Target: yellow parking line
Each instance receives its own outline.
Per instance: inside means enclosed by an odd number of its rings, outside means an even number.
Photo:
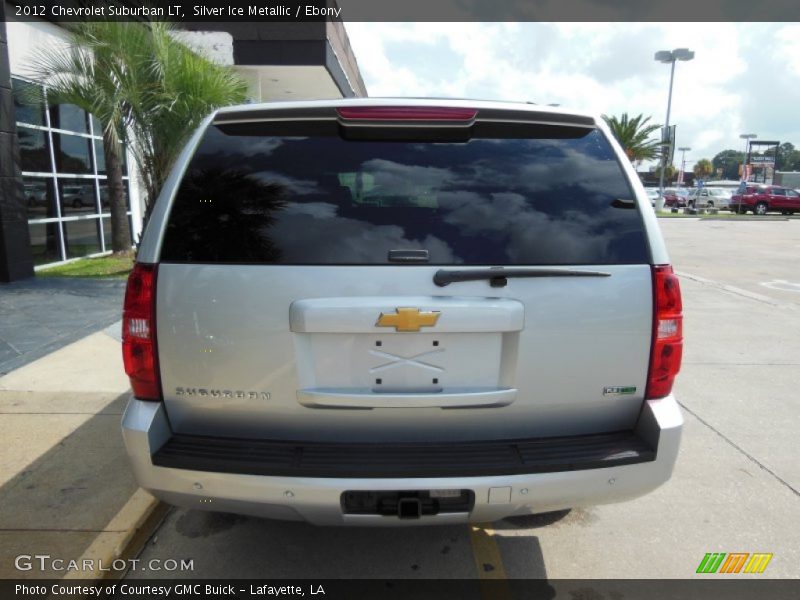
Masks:
[[[117,558],[130,558],[125,554],[138,534],[142,533],[147,536],[141,542],[145,541],[152,531],[143,528],[148,524],[148,520],[162,504],[144,489],[138,488],[127,502],[86,549],[76,563],[83,566],[88,560],[93,569],[69,571],[63,579],[100,579],[107,577],[119,576],[120,572],[95,570],[94,566],[106,565],[106,569]],[[156,523],[149,523],[150,527],[160,523],[160,517]]]
[[[490,523],[470,524],[470,539],[474,558],[481,586],[481,593],[484,599],[501,600],[510,599],[511,596],[507,581],[507,577],[499,548],[494,538],[495,533]]]

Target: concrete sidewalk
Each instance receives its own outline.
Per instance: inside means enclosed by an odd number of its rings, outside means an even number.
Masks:
[[[153,498],[138,488],[129,469],[120,431],[120,421],[129,390],[128,380],[123,369],[117,323],[105,331],[94,333],[45,356],[0,378],[0,437],[3,441],[0,457],[0,578],[99,577],[102,573],[71,573],[35,566],[31,570],[19,571],[15,566],[16,556],[44,554],[64,561],[89,559],[100,560],[106,565],[121,555],[144,521],[158,505]]]
[[[120,319],[126,279],[104,279],[39,277],[23,281],[0,285],[0,376],[12,371],[101,329]]]

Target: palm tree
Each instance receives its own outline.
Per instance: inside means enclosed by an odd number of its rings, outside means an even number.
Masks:
[[[164,182],[168,176],[172,165],[191,135],[206,116],[218,107],[245,102],[247,95],[247,84],[231,69],[214,63],[193,51],[175,38],[173,24],[160,22],[148,24],[150,36],[150,56],[142,64],[130,65],[136,73],[136,85],[129,93],[131,112],[132,152],[139,167],[139,172],[146,191],[146,218],[151,209]]]
[[[659,129],[661,125],[647,124],[651,117],[643,118],[642,114],[630,119],[627,113],[623,113],[619,119],[613,116],[602,115],[605,121],[613,134],[622,147],[631,162],[639,162],[659,158],[661,150],[661,142],[657,140],[649,140],[650,134]]]
[[[105,158],[111,218],[112,253],[125,253],[131,250],[131,237],[128,225],[122,176],[121,144],[126,138],[126,127],[129,123],[124,96],[127,67],[117,52],[121,42],[132,49],[142,43],[141,36],[127,35],[127,23],[87,23],[67,24],[68,46],[38,51],[32,59],[29,68],[48,89],[48,97],[51,102],[73,104],[94,115],[103,125],[102,135]],[[132,34],[141,32],[133,29]]]
[[[693,171],[696,179],[701,180],[707,179],[713,171],[713,165],[711,161],[707,159],[701,159],[696,162]]]
[[[56,101],[75,104],[95,115],[103,124],[103,137],[111,208],[112,248],[114,252],[127,251],[131,246],[126,214],[120,158],[120,141],[126,141],[134,157],[139,176],[145,187],[145,221],[174,161],[188,138],[206,115],[219,106],[244,102],[247,85],[228,67],[220,66],[197,54],[175,38],[173,25],[161,22],[125,22],[99,21],[74,23],[69,26],[69,45],[66,51],[61,48],[41,50],[31,62],[31,69],[48,88],[48,92]]]
[[[668,184],[676,177],[677,173],[677,168],[673,164],[669,164],[664,167],[664,178],[667,184]],[[656,168],[656,173],[660,175],[662,168],[660,165]]]

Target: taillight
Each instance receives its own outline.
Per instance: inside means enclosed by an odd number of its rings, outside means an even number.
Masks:
[[[351,120],[396,121],[470,121],[476,117],[477,110],[468,108],[450,107],[437,107],[411,106],[407,107],[389,106],[363,106],[359,107],[343,107],[336,109],[339,116],[344,119]]]
[[[654,306],[653,336],[647,386],[645,398],[650,399],[665,397],[671,392],[674,380],[680,369],[683,343],[682,330],[682,302],[679,281],[670,265],[657,265],[652,267]]]
[[[136,263],[128,279],[125,296],[122,325],[122,344],[124,365],[126,373],[129,377],[134,396],[138,399],[160,401],[162,397],[159,373],[156,341],[155,310],[157,265]]]

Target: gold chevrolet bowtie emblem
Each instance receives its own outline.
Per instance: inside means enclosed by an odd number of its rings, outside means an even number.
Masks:
[[[376,323],[376,326],[383,327],[395,327],[397,332],[419,332],[421,327],[433,327],[436,323],[440,315],[440,311],[421,311],[417,308],[396,308],[396,314],[381,313]]]

